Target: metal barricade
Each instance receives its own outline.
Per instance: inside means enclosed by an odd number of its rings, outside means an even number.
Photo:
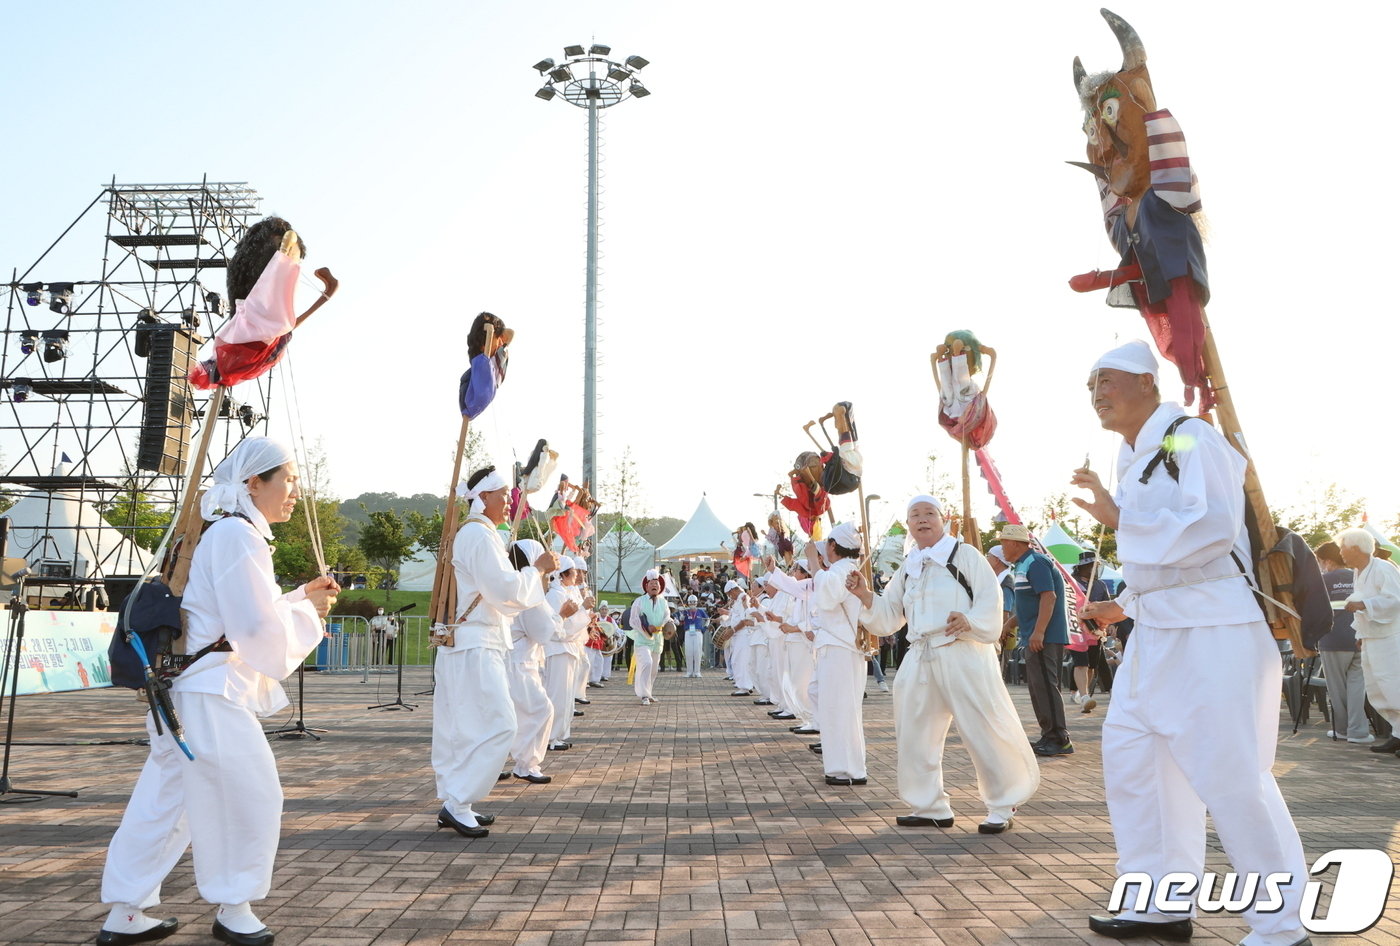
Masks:
[[[327,673],[347,673],[359,670],[366,652],[366,643],[369,638],[369,624],[365,618],[353,615],[330,615],[325,622],[328,635],[317,647],[314,667],[319,671]]]

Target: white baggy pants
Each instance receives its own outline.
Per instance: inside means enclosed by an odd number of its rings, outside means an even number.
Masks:
[[[473,804],[485,798],[496,783],[516,737],[517,720],[510,692],[506,652],[485,647],[446,653],[439,651],[436,660],[431,763],[436,775],[437,793],[453,817],[466,820]]]
[[[804,727],[811,727],[814,721],[814,712],[810,692],[814,668],[811,644],[800,634],[785,634],[784,639],[787,672],[784,682],[784,702],[787,709],[795,715]]]
[[[580,643],[575,643],[574,686],[574,697],[581,699],[588,699],[587,692],[587,686],[591,666],[589,655],[593,651]]]
[[[1244,912],[1244,918],[1258,934],[1281,934],[1301,929],[1299,910],[1307,869],[1299,836],[1272,773],[1277,740],[1282,673],[1280,654],[1265,622],[1242,625],[1164,629],[1137,623],[1118,673],[1103,730],[1103,766],[1107,800],[1118,853],[1117,873],[1144,872],[1158,881],[1169,872],[1203,873],[1207,810],[1236,873],[1291,872],[1295,882],[1280,887],[1285,907],[1274,913]],[[1131,919],[1138,915],[1129,910],[1120,915]]]
[[[538,772],[544,760],[555,711],[543,684],[540,665],[533,661],[518,661],[512,660],[509,685],[517,721],[515,737],[509,753],[514,760],[513,772],[522,775]]]
[[[755,690],[757,696],[764,699],[772,699],[771,677],[766,640],[761,638],[756,642],[749,645],[750,674],[751,688]]]
[[[894,683],[894,698],[899,796],[910,806],[912,815],[940,819],[954,816],[943,779],[942,760],[949,725],[955,721],[977,772],[978,792],[991,818],[1008,821],[1014,808],[1028,801],[1039,787],[1040,771],[1016,710],[1001,678],[994,646],[970,641],[958,641],[935,648],[916,641],[907,654]]]
[[[686,669],[686,675],[690,677],[701,677],[701,671],[703,636],[703,631],[697,630],[686,630],[684,641],[684,650]]]
[[[573,678],[575,658],[572,653],[566,652],[547,656],[544,672],[544,684],[553,709],[553,720],[550,735],[551,742],[560,742],[567,741],[571,734],[574,704]]]
[[[634,650],[635,660],[634,683],[634,691],[637,697],[649,699],[653,697],[653,685],[659,669],[660,652],[643,646],[635,646]]]
[[[102,881],[101,898],[104,903],[127,903],[146,909],[159,903],[161,884],[188,847],[192,847],[196,880],[200,896],[210,903],[236,904],[265,898],[269,892],[279,839],[283,797],[274,758],[259,721],[250,709],[215,694],[174,692],[172,697],[195,761],[187,759],[168,732],[158,736],[148,714],[147,728],[151,749],[117,831],[110,844]]]
[[[827,645],[818,648],[816,655],[815,678],[821,697],[821,738],[823,766],[826,775],[847,778],[867,778],[863,728],[863,702],[867,660],[860,654],[839,646]]]
[[[604,672],[610,657],[606,657],[600,649],[588,648],[589,660],[589,682],[596,684],[604,680]]]
[[[784,681],[787,675],[784,640],[788,635],[780,634],[776,637],[770,636],[766,642],[768,674],[770,688],[766,695],[778,708],[791,712],[790,708],[786,705]]]
[[[1400,735],[1400,634],[1388,637],[1364,639],[1361,652],[1361,662],[1365,683],[1366,695],[1377,712],[1391,724],[1395,733]]]

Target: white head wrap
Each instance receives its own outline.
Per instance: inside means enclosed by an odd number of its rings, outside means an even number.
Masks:
[[[927,503],[933,506],[940,515],[943,513],[943,508],[937,499],[930,495],[926,494],[918,494],[910,499],[906,508],[906,515],[912,510],[915,505],[922,503]]]
[[[493,470],[474,487],[469,487],[465,480],[458,484],[456,491],[458,497],[471,502],[470,513],[478,515],[484,513],[484,503],[481,498],[482,494],[504,488],[509,485],[498,471]]]
[[[848,521],[839,524],[832,528],[829,538],[834,541],[837,545],[849,550],[859,550],[863,547],[861,537],[857,527],[854,522]]]
[[[653,568],[647,571],[644,576],[644,581],[656,580],[661,581],[662,579],[659,569]]]
[[[254,504],[246,482],[251,478],[294,461],[294,456],[286,446],[268,437],[256,436],[246,438],[232,450],[214,471],[213,484],[204,495],[201,504],[201,513],[204,519],[212,521],[218,518],[215,512],[236,513],[246,516],[265,539],[273,539],[268,521]]]
[[[544,548],[542,544],[535,540],[531,539],[519,539],[513,544],[524,556],[527,565],[532,565],[544,552]]]
[[[724,590],[727,595],[731,591],[737,590],[742,591],[742,587],[736,580],[729,580],[724,587]]]
[[[1149,374],[1156,380],[1159,376],[1158,363],[1152,349],[1147,342],[1140,340],[1132,340],[1102,355],[1094,364],[1091,372],[1103,369],[1115,369],[1134,374]]]
[[[579,557],[572,557],[573,567],[574,567],[582,571],[587,572],[588,570],[586,559]]]
[[[1007,560],[1003,547],[1000,544],[992,546],[988,551],[987,554],[1000,560],[1004,564],[1008,565],[1012,564]]]

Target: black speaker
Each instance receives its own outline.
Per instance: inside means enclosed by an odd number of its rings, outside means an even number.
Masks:
[[[186,375],[197,360],[198,344],[191,332],[170,324],[170,326],[143,326],[142,331],[147,347],[147,367],[143,416],[137,452],[137,468],[168,475],[183,475],[191,438],[191,424],[194,414],[193,394]]]

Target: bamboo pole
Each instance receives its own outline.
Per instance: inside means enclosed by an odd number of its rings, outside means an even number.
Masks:
[[[443,528],[440,541],[429,610],[430,624],[446,624],[452,619],[451,606],[455,604],[455,584],[452,566],[452,548],[455,539],[458,516],[458,500],[456,489],[461,476],[461,471],[471,418],[463,415],[445,507]]]
[[[185,496],[176,516],[178,549],[167,575],[167,584],[174,595],[182,595],[187,583],[191,561],[199,539],[202,519],[199,506],[204,492],[198,488],[226,391],[224,386],[218,385],[207,403],[200,438],[192,464]]]
[[[1203,309],[1202,313],[1204,332],[1203,365],[1216,396],[1214,411],[1222,433],[1230,443],[1247,461],[1244,484],[1245,499],[1254,513],[1258,528],[1261,547],[1257,552],[1265,557],[1267,566],[1259,570],[1258,577],[1264,594],[1276,599],[1289,608],[1295,608],[1291,587],[1293,579],[1292,563],[1285,555],[1271,553],[1278,541],[1278,534],[1236,411],[1212,330]],[[1296,655],[1310,658],[1315,653],[1303,644],[1299,619],[1283,610],[1266,598],[1265,603],[1269,623],[1276,639],[1290,639]]]

